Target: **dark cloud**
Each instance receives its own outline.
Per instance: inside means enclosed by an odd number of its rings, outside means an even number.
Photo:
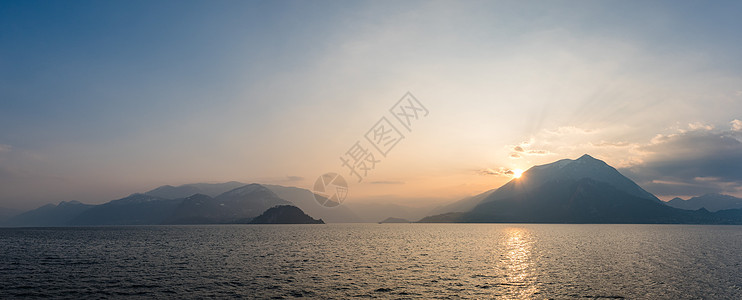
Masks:
[[[519,146],[515,146],[513,149],[514,151],[519,152],[523,152],[525,151],[523,147]]]
[[[733,193],[739,193],[742,188],[742,145],[740,133],[731,131],[722,131],[698,130],[663,136],[659,134],[650,144],[640,147],[639,150],[649,154],[643,159],[645,163],[625,169],[620,170],[648,190],[658,195],[698,195],[711,192]]]

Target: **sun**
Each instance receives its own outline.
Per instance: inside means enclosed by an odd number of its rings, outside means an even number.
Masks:
[[[519,178],[523,175],[522,174],[524,171],[520,169],[515,169],[511,171],[513,172],[513,178]]]

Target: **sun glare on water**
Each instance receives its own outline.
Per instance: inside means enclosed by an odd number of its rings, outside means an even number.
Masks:
[[[523,175],[522,174],[524,171],[520,169],[515,169],[511,171],[513,172],[513,178],[519,178]]]

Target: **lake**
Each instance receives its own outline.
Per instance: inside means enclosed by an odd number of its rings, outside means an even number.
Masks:
[[[455,299],[495,298],[516,299],[626,298],[635,299],[742,299],[742,226],[502,224],[329,224],[323,225],[128,226],[124,227],[52,228],[0,228],[0,298],[195,298],[213,297],[222,298],[400,298]]]

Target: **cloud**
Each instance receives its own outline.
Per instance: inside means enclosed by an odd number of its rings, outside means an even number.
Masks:
[[[732,125],[731,130],[736,131],[742,131],[742,121],[738,120],[740,119],[736,119],[730,122]]]
[[[495,170],[490,168],[486,168],[478,170],[477,172],[479,175],[492,176],[507,176],[512,175],[514,174],[513,170],[512,170],[502,167],[497,170]]]
[[[477,171],[478,174],[483,175],[500,175],[500,172],[489,168],[484,168],[486,169],[481,169]]]
[[[551,153],[547,150],[530,150],[526,153],[533,155],[546,155]]]
[[[545,129],[533,135],[528,145],[520,144],[524,151],[517,153],[512,145],[507,148],[509,156],[514,159],[523,159],[532,164],[552,163],[554,155],[560,158],[575,158],[587,153],[605,161],[649,191],[661,197],[680,196],[694,196],[714,192],[742,196],[742,121],[736,119],[726,124],[731,124],[731,129],[723,130],[721,123],[694,122],[684,122],[670,131],[657,134],[652,137],[651,132],[637,133],[634,128],[620,125],[593,129],[584,129],[574,126],[565,126],[554,129]]]
[[[630,146],[633,144],[626,142],[613,142],[601,141],[597,143],[590,143],[595,147],[612,147],[610,148],[617,147],[615,148],[626,147]]]
[[[531,144],[532,140],[528,142],[525,142],[519,145],[511,146],[512,151],[510,154],[510,158],[517,159],[521,158],[525,156],[536,155],[547,155],[552,153],[547,150],[533,150],[527,149]]]
[[[265,183],[271,182],[279,184],[284,183],[291,183],[304,181],[307,178],[300,176],[286,175],[288,176],[282,177],[268,177],[258,178],[254,179],[254,181],[261,182],[267,182]]]
[[[6,152],[10,152],[12,150],[12,146],[3,144],[0,144],[0,153]]]
[[[551,135],[560,136],[564,135],[583,134],[592,134],[597,133],[597,130],[589,129],[582,128],[574,126],[562,126],[555,129],[546,130],[545,132]]]
[[[690,123],[688,124],[688,128],[690,128],[690,130],[711,130],[715,127],[713,125],[705,124],[704,124],[700,122],[693,122],[695,123]]]
[[[647,144],[638,148],[645,153],[641,163],[621,170],[651,192],[661,195],[698,195],[711,192],[717,192],[735,194],[742,192],[742,143],[738,132],[711,130],[706,126],[699,126],[696,130],[664,135],[657,135]]]
[[[286,176],[286,181],[291,182],[303,181],[305,178],[301,176],[294,176],[288,175],[290,176]]]
[[[392,185],[405,184],[405,182],[399,181],[373,181],[368,183],[371,183],[369,184],[386,185]]]

